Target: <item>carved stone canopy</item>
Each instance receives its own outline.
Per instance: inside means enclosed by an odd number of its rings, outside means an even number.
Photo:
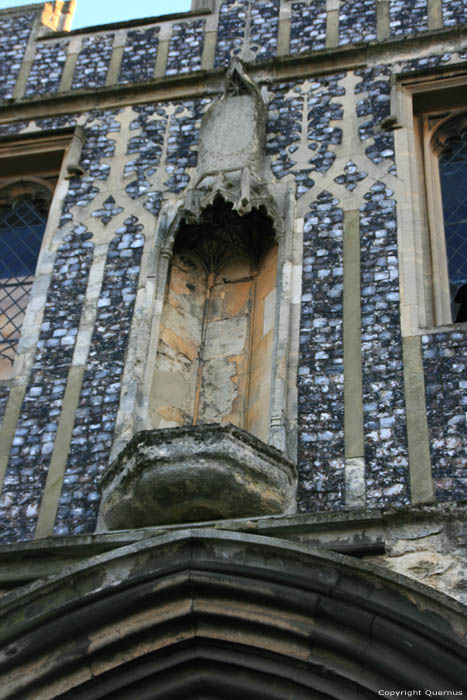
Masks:
[[[246,73],[239,59],[235,59],[226,75],[223,94],[208,110],[203,119],[200,132],[199,159],[194,187],[187,191],[184,205],[179,211],[171,231],[177,230],[182,219],[192,224],[201,219],[203,211],[219,198],[231,204],[234,211],[243,216],[262,207],[272,220],[277,237],[281,237],[283,230],[282,219],[263,177],[265,144],[265,107],[259,88]]]
[[[265,252],[275,239],[272,221],[263,207],[251,211],[243,216],[234,211],[232,205],[218,196],[213,204],[206,207],[194,221],[183,219],[180,225],[174,247],[174,253],[190,251],[195,251],[207,274],[216,273],[222,268],[225,262],[238,256],[248,260],[252,268],[257,268]]]

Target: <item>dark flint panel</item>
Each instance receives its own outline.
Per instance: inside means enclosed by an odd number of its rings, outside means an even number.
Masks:
[[[277,53],[277,41],[279,25],[280,0],[252,0],[250,12],[250,49],[255,56],[255,61],[267,60],[275,57]]]
[[[157,55],[160,27],[152,27],[146,30],[140,29],[128,31],[120,69],[119,83],[125,83],[145,81],[153,79]]]
[[[55,440],[64,395],[75,346],[93,253],[92,233],[87,232],[86,226],[79,226],[71,233],[64,236],[64,242],[57,251],[39,338],[31,374],[26,390],[11,450],[0,503],[1,540],[8,542],[24,540],[33,537]]]
[[[354,73],[362,79],[355,87],[355,94],[364,96],[357,101],[356,112],[359,119],[359,141],[369,141],[365,153],[372,162],[378,165],[387,161],[389,174],[396,174],[394,144],[393,133],[382,131],[378,128],[383,120],[390,115],[390,103],[392,66],[379,65],[374,67],[358,69]]]
[[[94,88],[104,86],[106,82],[107,74],[112,54],[114,34],[99,34],[94,36],[85,37],[82,42],[81,50],[78,56],[72,82],[72,90],[83,88]]]
[[[40,44],[36,47],[36,53],[28,78],[26,86],[25,95],[27,97],[37,96],[47,94],[56,93],[59,88],[61,78],[66,60],[69,43],[68,41],[56,41],[52,43]]]
[[[343,333],[342,315],[343,311],[343,211],[331,193],[324,191],[317,198],[305,218],[299,373],[298,379],[299,401],[299,414],[298,507],[300,512],[309,512],[341,509],[344,505],[344,400]]]
[[[64,199],[60,226],[73,221],[73,207],[83,208],[89,205],[99,192],[98,181],[106,181],[110,172],[110,164],[102,163],[102,159],[112,158],[115,151],[115,140],[108,137],[109,133],[119,133],[121,126],[116,117],[122,110],[112,110],[106,111],[94,110],[89,112],[83,125],[85,132],[85,140],[81,154],[80,164],[84,171],[82,176],[72,178],[69,182],[68,191]]]
[[[0,424],[2,423],[8,400],[9,396],[10,388],[8,385],[2,385],[0,388]]]
[[[339,15],[339,45],[345,45],[351,43],[357,43],[375,41],[377,37],[376,32],[376,0],[347,0],[341,3]]]
[[[141,256],[144,244],[143,227],[135,216],[129,216],[116,234],[109,246],[101,291],[97,306],[97,314],[79,400],[54,531],[54,535],[79,534],[93,531],[95,527],[100,496],[99,485],[100,478],[107,465],[111,449],[116,418],[120,401],[121,383],[139,277]]]
[[[178,193],[185,189],[190,181],[190,177],[187,170],[196,167],[198,160],[198,148],[201,120],[205,111],[211,103],[210,97],[196,100],[188,100],[172,103],[176,107],[170,118],[166,162],[166,170],[169,175],[168,181],[163,182],[169,192]]]
[[[326,25],[327,19],[326,4],[325,0],[319,0],[310,3],[300,2],[292,2],[291,23],[290,48],[290,54],[297,54],[322,49],[324,49],[326,44]]]
[[[399,275],[397,237],[397,213],[392,191],[382,182],[376,182],[365,196],[365,204],[360,207],[361,263],[361,300],[363,395],[367,501],[368,507],[378,507],[388,505],[404,505],[409,502],[408,459],[399,302]]]
[[[467,332],[464,327],[448,332],[436,333],[422,336],[422,348],[425,379],[425,386],[432,466],[438,501],[450,501],[467,499],[467,444],[466,433],[467,397]]]
[[[201,63],[204,41],[205,19],[191,22],[179,23],[174,23],[172,27],[172,35],[169,46],[166,75],[172,75],[201,70]]]
[[[273,157],[271,167],[275,177],[279,179],[292,172],[296,182],[296,194],[298,198],[311,190],[315,183],[311,175],[314,172],[326,173],[334,162],[336,155],[332,147],[342,142],[343,129],[330,123],[343,120],[343,104],[334,100],[345,94],[345,89],[338,82],[345,77],[345,72],[323,77],[314,78],[305,92],[303,83],[282,83],[270,88],[273,96],[268,105],[268,116],[266,128],[267,137],[266,152]],[[295,168],[297,161],[293,160],[293,155],[300,147],[300,143],[304,137],[302,131],[306,128],[307,147],[311,152],[307,162],[309,167],[299,170]],[[305,104],[308,113],[302,114]]]
[[[127,194],[133,199],[145,198],[143,206],[157,216],[159,212],[163,193],[154,190],[151,186],[150,177],[154,175],[160,165],[169,118],[167,110],[167,104],[161,103],[157,104],[136,105],[132,108],[137,116],[130,122],[130,131],[135,133],[128,142],[127,154],[134,157],[127,161],[124,168],[124,179],[135,177],[125,187]]]
[[[445,27],[450,27],[467,22],[467,3],[463,0],[442,0],[442,10],[443,22]]]
[[[428,0],[389,0],[390,24],[391,35],[394,36],[406,35],[414,33],[423,32],[428,30],[428,8],[427,6]]]
[[[214,68],[229,65],[232,57],[238,55],[241,51],[243,44],[249,7],[249,0],[224,0],[220,7],[215,57],[214,64]]]
[[[2,18],[0,26],[0,100],[9,99],[12,97],[29,37],[36,14],[34,13],[28,13],[23,15],[6,16]]]

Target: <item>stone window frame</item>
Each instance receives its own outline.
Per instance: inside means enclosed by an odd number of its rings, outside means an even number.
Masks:
[[[45,295],[37,290],[38,276],[50,278],[50,266],[46,263],[42,267],[41,260],[45,251],[51,251],[56,232],[59,228],[63,200],[68,190],[68,179],[84,174],[79,162],[85,136],[83,128],[79,126],[37,132],[9,135],[0,137],[0,164],[6,163],[1,169],[0,190],[7,197],[14,193],[36,188],[50,191],[50,200],[47,221],[38,257],[36,271],[22,326],[19,346],[10,377],[0,379],[0,386],[8,386],[20,376],[27,376],[32,362],[39,335],[40,324],[45,304]],[[59,164],[55,155],[57,166],[53,184],[45,178],[41,177],[41,170],[49,155],[62,153]],[[27,173],[22,171],[29,157],[31,161],[31,166]],[[38,305],[37,298],[43,299],[43,303]]]
[[[396,77],[392,95],[396,113],[388,121],[389,128],[394,130],[397,168],[404,185],[398,212],[398,237],[400,261],[401,305],[401,323],[403,336],[420,335],[428,331],[454,328],[451,307],[438,156],[433,146],[435,134],[441,123],[457,114],[467,113],[467,66],[463,63],[456,67],[429,73],[401,74]]]

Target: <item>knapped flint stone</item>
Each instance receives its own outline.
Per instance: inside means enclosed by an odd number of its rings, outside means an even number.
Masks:
[[[104,474],[100,518],[105,529],[111,530],[144,527],[165,524],[296,512],[295,494],[297,478],[295,465],[279,451],[265,444],[245,431],[232,425],[208,424],[196,426],[139,432]]]

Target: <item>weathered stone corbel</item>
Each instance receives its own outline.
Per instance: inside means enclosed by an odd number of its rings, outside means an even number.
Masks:
[[[83,175],[85,171],[84,170],[79,163],[83,146],[85,139],[85,132],[82,126],[76,126],[73,135],[68,151],[67,164],[67,174],[64,179],[71,179],[75,177],[79,177]]]

